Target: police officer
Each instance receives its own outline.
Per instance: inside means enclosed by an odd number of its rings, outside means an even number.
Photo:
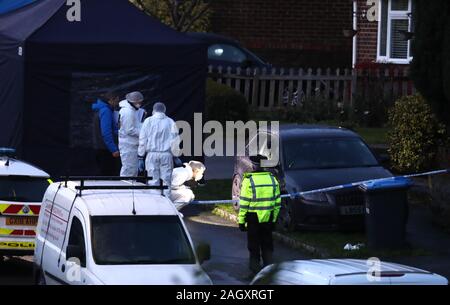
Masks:
[[[266,266],[273,263],[273,240],[272,235],[279,213],[281,206],[280,189],[278,181],[270,172],[258,171],[244,174],[241,189],[240,198],[239,225],[240,231],[247,232],[248,244],[248,248],[250,255],[249,267],[252,272],[257,273],[261,268],[261,256],[263,261],[263,265]]]

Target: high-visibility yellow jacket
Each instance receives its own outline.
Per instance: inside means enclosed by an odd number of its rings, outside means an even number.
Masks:
[[[257,214],[259,223],[265,223],[269,222],[271,213],[273,213],[272,221],[276,222],[281,207],[280,188],[277,180],[270,172],[258,172],[254,173],[245,173],[242,183],[240,197],[239,224],[246,224],[246,216],[249,211]]]

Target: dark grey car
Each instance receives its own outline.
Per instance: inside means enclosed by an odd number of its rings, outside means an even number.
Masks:
[[[203,33],[191,32],[186,35],[201,41],[202,41],[208,45],[208,64],[216,67],[221,66],[225,69],[228,67],[235,69],[239,67],[243,69],[250,68],[257,68],[261,69],[265,68],[268,70],[272,67],[258,56],[249,50],[245,48],[236,40],[221,35],[210,33]]]
[[[275,174],[279,178],[282,194],[305,191],[372,179],[392,177],[392,173],[383,167],[375,155],[359,135],[347,129],[334,127],[305,125],[287,125],[281,127],[278,133],[260,130],[259,134],[265,133],[279,138],[280,148],[280,158],[277,166],[267,169]],[[285,229],[292,230],[296,228],[319,229],[359,229],[363,227],[365,206],[363,194],[356,188],[304,196],[294,200],[288,198],[282,200],[282,206],[279,219],[279,225]],[[247,149],[246,156],[236,158],[233,180],[232,193],[233,199],[238,199],[243,173],[254,170],[257,158],[250,157]],[[249,143],[257,140],[256,136]]]

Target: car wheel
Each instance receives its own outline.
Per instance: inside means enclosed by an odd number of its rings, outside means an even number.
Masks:
[[[288,202],[290,201],[284,201],[286,202],[282,202],[282,206],[281,206],[279,219],[278,224],[278,229],[285,232],[291,232],[295,230],[296,226],[293,218],[293,214],[292,205]]]
[[[233,177],[232,190],[232,200],[239,200],[241,188],[242,178],[239,176],[241,175],[236,175]],[[239,210],[239,203],[234,203],[233,206],[236,211]]]

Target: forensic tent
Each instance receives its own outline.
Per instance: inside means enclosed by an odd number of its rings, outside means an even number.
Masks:
[[[17,148],[20,157],[41,167],[53,175],[78,175],[95,174],[95,157],[92,149],[94,120],[91,105],[101,95],[112,90],[119,93],[122,99],[129,91],[140,90],[145,96],[145,108],[151,114],[152,105],[159,100],[167,105],[167,114],[175,120],[183,120],[193,124],[194,112],[203,112],[207,66],[206,45],[175,31],[143,13],[127,0],[82,0],[78,1],[54,0],[22,0],[26,3],[21,7],[15,7],[0,14],[0,146]],[[74,9],[79,2],[79,21],[73,20]]]

